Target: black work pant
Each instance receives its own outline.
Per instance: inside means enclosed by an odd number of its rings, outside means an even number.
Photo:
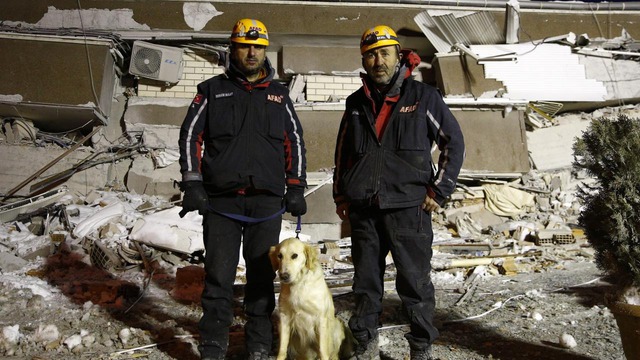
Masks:
[[[268,255],[270,247],[278,244],[282,216],[258,223],[245,223],[210,211],[204,216],[205,274],[205,284],[201,299],[203,314],[199,323],[200,341],[199,348],[202,356],[219,356],[225,354],[228,346],[229,328],[233,319],[233,290],[241,245],[246,267],[246,284],[244,294],[244,310],[247,320],[245,327],[246,346],[249,352],[270,351],[272,344],[273,332],[271,316],[275,306],[274,286],[273,281],[275,277]],[[254,218],[264,218],[276,213],[281,209],[282,199],[277,196],[264,194],[250,195],[219,196],[210,198],[210,206],[220,212],[238,214]]]
[[[357,340],[366,341],[376,336],[384,291],[385,259],[390,250],[397,271],[396,282],[396,289],[410,320],[410,331],[406,336],[412,349],[424,349],[432,344],[439,334],[433,323],[435,308],[435,290],[430,278],[433,236],[430,213],[424,211],[419,207],[395,209],[380,209],[375,206],[350,206],[349,216],[352,232],[352,255],[355,271],[353,289],[356,299],[356,310],[348,323]]]

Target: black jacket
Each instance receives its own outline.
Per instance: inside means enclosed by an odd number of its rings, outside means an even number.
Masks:
[[[299,186],[306,187],[306,165],[303,132],[286,87],[272,80],[274,71],[266,59],[265,67],[268,71],[267,76],[257,83],[252,84],[232,68],[224,74],[208,79],[197,86],[198,92],[191,104],[181,128],[179,141],[181,173],[184,181],[202,181],[210,194],[226,193],[250,187],[270,192],[283,197],[286,187]]]
[[[413,68],[419,61],[418,55],[406,53],[400,68],[389,89],[379,98],[367,75],[363,75],[364,86],[348,97],[336,144],[334,182],[334,199],[337,204],[344,202],[367,204],[376,204],[381,208],[404,208],[422,204],[427,193],[441,205],[454,190],[458,174],[464,160],[464,140],[459,124],[446,105],[437,89],[412,79],[410,75]],[[437,168],[433,165],[431,152],[434,142],[441,151]],[[386,121],[381,137],[376,132],[376,121]]]

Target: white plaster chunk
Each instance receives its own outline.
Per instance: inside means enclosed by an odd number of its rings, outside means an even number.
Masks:
[[[82,341],[82,337],[78,334],[74,334],[63,341],[63,343],[68,349],[72,349],[79,345],[81,345]]]
[[[183,4],[183,11],[184,17],[186,24],[194,30],[198,31],[202,30],[211,19],[216,16],[223,14],[223,12],[217,11],[215,7],[209,3],[191,2],[187,2]]]
[[[145,24],[140,24],[133,20],[133,10],[129,9],[116,9],[112,10],[106,9],[59,10],[53,6],[49,6],[47,13],[35,25],[39,27],[50,28],[74,28],[97,29],[123,29],[150,30],[149,26]]]
[[[203,250],[204,246],[202,238],[202,216],[195,212],[190,212],[185,215],[184,218],[180,218],[178,214],[182,209],[181,207],[175,207],[161,211],[148,215],[143,218],[138,220],[133,227],[130,234],[130,239],[142,242],[149,245],[167,249],[182,253],[189,254],[199,250]]]
[[[45,324],[40,324],[34,333],[32,337],[32,341],[46,343],[57,340],[60,336],[59,330],[55,325],[51,324],[43,325]]]
[[[163,168],[168,166],[178,161],[180,155],[178,150],[170,149],[166,149],[162,151],[153,152],[152,154],[154,158],[156,164],[159,168]]]
[[[129,341],[131,338],[132,334],[130,329],[128,328],[124,328],[122,329],[121,329],[118,335],[118,336],[124,345],[126,345]]]
[[[3,102],[18,103],[23,101],[23,96],[19,94],[8,95],[0,94],[0,101]]]
[[[118,217],[122,216],[125,210],[124,206],[121,202],[117,201],[103,208],[79,223],[77,225],[73,231],[75,236],[81,238],[98,229],[103,225]]]
[[[129,107],[135,106],[158,105],[170,107],[188,107],[191,103],[192,99],[163,98],[143,97],[132,97],[128,102]]]
[[[9,326],[4,326],[2,329],[2,338],[6,341],[13,344],[18,343],[19,340],[22,335],[19,330],[19,325],[15,324],[17,325]]]
[[[560,337],[559,343],[561,347],[568,349],[569,349],[573,348],[577,346],[577,343],[575,339],[572,335],[565,333],[563,333]]]

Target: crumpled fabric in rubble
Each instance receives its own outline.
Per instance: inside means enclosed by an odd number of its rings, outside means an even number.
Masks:
[[[526,211],[529,207],[533,207],[535,204],[533,195],[527,192],[513,188],[507,185],[492,184],[482,185],[485,195],[485,208],[490,211],[499,216],[503,216],[514,217]]]

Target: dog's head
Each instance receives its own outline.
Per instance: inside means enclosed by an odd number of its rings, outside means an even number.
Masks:
[[[270,248],[269,255],[273,268],[278,274],[282,283],[289,284],[297,281],[301,274],[305,273],[311,270],[315,270],[319,265],[317,250],[312,246],[303,242],[297,238],[289,238],[284,240],[279,244]]]

